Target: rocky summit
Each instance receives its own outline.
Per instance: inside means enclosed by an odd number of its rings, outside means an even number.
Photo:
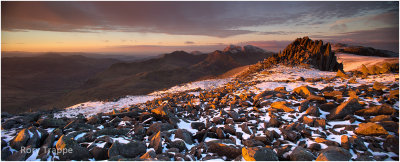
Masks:
[[[318,40],[314,41],[306,37],[303,38],[299,38],[287,46],[283,51],[278,54],[277,58],[279,62],[283,62],[287,64],[294,65],[298,65],[303,63],[312,65],[316,68],[323,71],[336,71],[343,68],[341,64],[338,63],[335,54],[331,49],[331,44],[329,43],[324,44],[322,40]]]
[[[180,161],[205,161],[209,160],[240,161],[265,161],[274,160],[308,161],[319,160],[340,161],[359,160],[368,161],[399,160],[399,73],[369,74],[361,75],[361,71],[339,72],[345,75],[337,75],[337,70],[341,68],[330,48],[329,43],[324,45],[321,41],[313,41],[307,38],[302,38],[295,41],[279,54],[266,60],[275,60],[276,64],[265,66],[261,63],[252,67],[261,67],[258,71],[254,70],[245,80],[239,76],[234,78],[199,81],[177,86],[165,91],[142,96],[128,96],[115,101],[103,102],[93,101],[79,104],[63,110],[45,111],[14,115],[1,113],[2,160],[108,160],[113,161],[122,160],[139,161],[143,160]]]

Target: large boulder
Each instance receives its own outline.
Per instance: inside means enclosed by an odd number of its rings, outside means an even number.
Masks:
[[[128,158],[135,158],[135,157],[143,155],[145,153],[146,153],[147,148],[145,143],[144,142],[136,141],[131,141],[127,143],[120,143],[117,141],[115,141],[109,149],[108,154],[109,157],[111,158],[117,156],[122,156]]]
[[[321,152],[317,158],[316,161],[349,161],[352,157],[352,156],[349,151],[340,147],[333,146],[329,146],[329,147],[321,151]]]
[[[150,141],[149,147],[154,148],[154,150],[155,150],[157,154],[161,154],[162,152],[162,144],[160,132],[161,133],[160,131],[152,137]]]
[[[234,159],[238,156],[242,154],[242,153],[240,149],[241,148],[237,148],[233,146],[229,146],[221,143],[209,142],[207,143],[208,149],[207,151],[209,152],[218,154],[220,156],[225,156],[230,159]]]
[[[290,155],[290,160],[295,161],[311,161],[315,159],[314,155],[308,150],[302,147],[299,147],[299,146],[295,148]]]
[[[282,110],[286,112],[292,112],[295,110],[291,108],[290,109],[287,105],[289,104],[285,101],[278,101],[271,104],[272,109],[273,108]]]
[[[30,137],[30,135],[28,131],[28,129],[23,129],[10,141],[10,145],[13,149],[18,150],[22,149],[20,148],[26,146],[27,143]]]
[[[37,125],[38,123],[41,127],[46,128],[56,128],[63,127],[67,124],[64,120],[60,119],[52,118],[42,118],[37,121]]]
[[[385,115],[390,115],[396,112],[396,110],[389,105],[385,104],[381,104],[383,105],[380,105],[364,109],[356,111],[355,114],[360,115],[368,116]]]
[[[274,151],[269,148],[263,147],[265,148],[253,147],[247,148],[243,147],[242,150],[242,154],[243,158],[247,161],[277,161],[279,160],[277,155]]]
[[[153,135],[151,134],[156,133],[160,131],[162,132],[163,131],[167,131],[175,128],[174,127],[174,126],[168,123],[164,123],[156,122],[158,123],[154,123],[151,125],[150,126],[147,130],[146,133],[148,135]]]
[[[131,130],[128,128],[123,128],[119,129],[113,128],[106,128],[99,130],[94,133],[94,136],[100,136],[104,135],[113,136],[121,135],[125,135]]]
[[[362,107],[359,103],[357,99],[354,98],[341,104],[336,108],[331,111],[329,116],[327,117],[330,119],[341,119],[348,115],[350,115],[357,111],[358,110],[362,109]]]
[[[381,125],[374,123],[368,122],[370,123],[360,123],[358,127],[355,131],[356,134],[358,135],[375,136],[383,135],[387,135],[388,133]]]
[[[59,156],[61,161],[62,160],[64,161],[71,160],[89,160],[92,156],[88,149],[80,146],[76,141],[72,138],[68,136],[62,135],[56,144],[56,148],[58,153],[57,156]]]
[[[293,92],[303,97],[304,98],[306,98],[311,95],[315,95],[314,89],[308,86],[300,86],[302,87],[298,87],[293,90]]]
[[[186,143],[191,145],[192,143],[193,145],[193,137],[192,133],[188,131],[185,129],[180,129],[176,130],[175,134],[175,138],[179,138],[185,141]]]

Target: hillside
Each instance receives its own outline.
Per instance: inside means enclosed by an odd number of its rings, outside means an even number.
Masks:
[[[370,56],[389,57],[399,57],[399,53],[397,52],[390,51],[386,50],[377,49],[370,47],[359,46],[355,46],[339,43],[335,43],[337,44],[333,44],[333,51],[337,53],[346,53],[364,56]]]
[[[54,54],[46,54],[32,57],[6,57],[2,58],[2,79],[2,112],[18,113],[33,110],[43,109],[45,105],[57,102],[57,99],[68,92],[78,87],[96,73],[107,69],[110,65],[120,61],[113,59],[98,59],[90,58],[78,55],[65,56]]]
[[[162,56],[162,57],[141,62],[125,63],[120,63],[112,65],[111,67],[91,78],[82,86],[64,96],[55,106],[59,108],[69,106],[81,102],[92,100],[107,100],[113,98],[123,97],[127,95],[142,95],[147,94],[156,90],[160,90],[174,86],[178,84],[215,77],[237,67],[256,63],[257,62],[272,55],[273,54],[252,46],[252,50],[240,49],[237,53],[233,53],[226,51],[217,51],[207,54],[192,54],[182,51],[176,51]]]
[[[163,91],[156,91],[148,95],[128,96],[113,101],[95,101],[80,103],[56,112],[39,112],[16,115],[2,114],[2,159],[11,160],[128,160],[133,161],[146,160],[205,161],[209,160],[218,161],[315,161],[399,161],[399,74],[388,71],[371,72],[367,70],[343,72],[348,64],[339,64],[331,51],[329,43],[325,44],[305,38],[299,38],[290,44],[283,52],[254,65],[250,65],[245,77],[241,75],[232,78],[203,80],[175,86]],[[48,148],[73,148],[73,153],[47,153],[39,151]],[[31,154],[21,152],[21,146],[35,149]],[[226,63],[221,60],[214,61],[208,60],[207,65],[211,62]],[[226,58],[217,54],[214,58]]]

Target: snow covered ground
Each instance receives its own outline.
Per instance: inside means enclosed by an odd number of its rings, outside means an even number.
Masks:
[[[128,96],[120,99],[120,100],[113,102],[91,101],[74,105],[74,106],[69,107],[64,110],[54,114],[55,119],[56,118],[77,116],[78,114],[82,114],[87,117],[87,116],[91,116],[95,114],[103,112],[104,113],[110,112],[114,109],[118,110],[119,109],[128,107],[131,105],[142,103],[152,100],[160,96],[150,95],[144,95],[142,96]]]
[[[87,117],[94,115],[101,112],[105,113],[114,111],[113,110],[117,110],[128,107],[132,105],[143,103],[150,101],[154,99],[162,96],[168,93],[174,93],[192,90],[200,88],[204,90],[208,90],[220,87],[229,82],[233,78],[229,78],[225,79],[212,79],[200,81],[192,82],[172,87],[170,89],[163,91],[158,91],[151,93],[147,95],[135,96],[127,96],[118,100],[119,101],[112,102],[94,101],[90,101],[78,104],[68,107],[64,110],[53,115],[57,118],[66,117],[73,117],[81,114]],[[195,95],[199,94],[195,92],[191,93]]]
[[[101,112],[105,113],[110,112],[114,109],[118,110],[133,105],[147,102],[164,95],[168,93],[174,93],[188,91],[198,89],[209,90],[220,87],[232,80],[232,78],[225,79],[213,79],[188,83],[172,87],[170,89],[163,91],[157,91],[147,95],[137,96],[128,96],[114,102],[91,101],[82,103],[69,107],[64,110],[59,112],[54,115],[56,118],[77,116],[78,114],[82,114],[85,116],[91,116]],[[304,79],[311,78],[328,78],[336,76],[336,72],[326,72],[311,68],[299,67],[289,67],[280,65],[264,71],[256,75],[252,81],[261,81],[253,87],[252,86],[251,91],[258,93],[268,89],[272,90],[278,87],[286,87],[287,91],[291,91],[295,88],[305,85],[316,88],[321,89],[327,86],[337,87],[342,85],[340,80],[338,80],[333,83],[316,82],[296,81],[296,79],[303,77]],[[353,84],[348,84],[355,87],[364,84],[372,85],[376,81],[384,83],[388,83],[395,82],[399,75],[397,74],[384,74],[380,75],[374,75],[364,79],[358,78],[355,80],[359,83]],[[198,92],[189,92],[193,94],[198,95]],[[362,57],[361,55],[356,57]]]
[[[209,90],[211,89],[220,87],[232,80],[232,78],[229,78],[225,79],[212,79],[200,81],[192,82],[180,85],[175,86],[170,88],[170,89],[163,91],[158,91],[148,94],[151,95],[160,95],[168,93],[173,93],[180,92],[197,89],[200,88],[205,90]]]
[[[398,63],[398,58],[376,57],[378,56],[363,56],[351,54],[343,53],[339,53],[337,54],[336,55],[339,63],[341,63],[341,61],[344,65],[344,71],[350,71],[355,70],[362,67],[363,64],[368,67],[369,66],[378,65],[386,61],[388,61],[392,62],[397,60]]]

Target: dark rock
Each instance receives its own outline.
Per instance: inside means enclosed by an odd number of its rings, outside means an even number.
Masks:
[[[225,124],[224,128],[224,132],[228,133],[232,135],[235,135],[236,133],[236,131],[233,125],[231,125]]]
[[[318,117],[320,116],[320,112],[318,108],[313,106],[311,106],[306,110],[306,114],[309,115],[313,116]]]
[[[121,156],[129,158],[134,158],[143,154],[146,153],[147,148],[145,143],[143,142],[135,141],[131,141],[128,143],[120,143],[117,141],[116,140],[110,148],[109,147],[108,156],[111,158],[115,156],[121,155]]]
[[[373,161],[373,160],[370,156],[366,155],[358,155],[356,159],[354,160],[357,161]]]
[[[304,98],[306,98],[311,95],[315,95],[315,91],[313,90],[316,90],[308,86],[300,86],[302,87],[298,87],[293,90],[293,92],[303,97]]]
[[[269,121],[266,126],[269,127],[280,127],[281,123],[279,120],[274,117],[271,117]]]
[[[397,154],[399,154],[399,138],[396,138],[396,137],[392,135],[388,135],[386,138],[385,142],[384,140],[383,146],[384,150],[393,152]]]
[[[317,158],[316,161],[349,161],[352,157],[352,156],[349,151],[346,150],[342,148],[333,146],[329,146],[329,147],[321,151],[321,152]]]
[[[398,122],[390,121],[382,121],[378,123],[379,125],[383,126],[385,130],[392,132],[399,133],[399,124]]]
[[[380,105],[364,109],[360,110],[359,110],[354,114],[359,115],[369,116],[384,115],[390,115],[396,112],[396,110],[389,105],[385,104],[381,104],[383,105]]]
[[[153,150],[151,150],[145,153],[145,154],[140,157],[140,159],[147,160],[151,160],[157,157],[155,156],[157,155],[155,151]]]
[[[243,158],[247,161],[278,161],[278,157],[276,153],[272,150],[269,148],[263,148],[253,147],[247,148],[243,147],[242,150],[242,154]]]
[[[205,129],[205,124],[202,122],[192,122],[191,125],[192,128],[195,129],[200,130]]]
[[[175,140],[170,143],[168,145],[169,148],[176,148],[180,151],[179,152],[185,151],[183,150],[187,150],[187,148],[185,142],[182,140]]]
[[[1,140],[1,147],[2,149],[7,146],[7,142],[2,139]]]
[[[351,147],[348,136],[346,135],[342,135],[341,138],[341,146],[346,149],[349,150]]]
[[[225,156],[229,159],[234,159],[238,156],[242,154],[241,150],[240,149],[233,146],[229,146],[224,144],[211,142],[209,142],[207,143],[208,149],[207,151],[209,152],[218,154],[220,156]]]
[[[180,129],[176,130],[175,134],[175,138],[179,138],[185,141],[186,143],[191,145],[192,143],[193,145],[193,137],[192,133],[188,131],[185,129]]]
[[[264,147],[266,145],[262,142],[257,140],[251,139],[247,139],[249,140],[245,140],[243,141],[243,145],[244,145],[248,147],[255,147],[260,146]]]
[[[100,119],[97,115],[93,115],[95,116],[92,116],[88,118],[86,123],[89,124],[93,125],[98,124],[100,124],[101,120]]]
[[[95,147],[91,149],[90,152],[97,161],[101,160],[105,160],[108,159],[108,149],[105,148]]]
[[[56,149],[59,150],[63,150],[56,155],[60,157],[60,160],[65,160],[63,161],[70,160],[87,160],[91,158],[92,156],[88,150],[87,149],[87,148],[82,147],[75,141],[71,138],[67,136],[64,135],[60,137],[56,144]]]
[[[244,132],[251,135],[252,133],[250,129],[249,130],[248,126],[246,122],[244,123],[240,126],[243,132]]]
[[[9,147],[8,147],[4,149],[2,149],[1,154],[1,160],[3,160],[3,161],[7,159],[11,154],[12,156],[12,153]]]
[[[364,143],[364,142],[365,141],[360,138],[356,136],[353,136],[349,138],[349,142],[350,142],[353,148],[361,151],[367,151],[368,149]]]
[[[315,101],[320,102],[322,103],[326,101],[327,100],[323,97],[315,95],[309,95],[307,98],[307,100],[311,101]]]
[[[290,160],[295,161],[311,161],[315,159],[314,155],[308,150],[302,147],[296,147],[292,152],[290,155]]]
[[[64,120],[60,119],[52,118],[45,118],[44,119],[40,119],[36,122],[42,127],[45,128],[56,128],[63,127],[67,124]]]
[[[374,155],[373,158],[374,160],[379,161],[383,161],[389,157],[388,155]]]
[[[336,109],[337,105],[331,102],[326,103],[322,104],[318,107],[323,111],[329,112],[332,111],[335,107]]]
[[[362,109],[362,107],[359,103],[358,100],[353,98],[348,101],[343,103],[336,108],[337,109],[332,110],[329,116],[327,117],[330,119],[339,119],[343,118],[348,115],[351,114],[352,114],[358,110]]]
[[[293,142],[296,143],[299,138],[300,140],[301,135],[294,131],[290,131],[282,129],[280,129],[284,138],[285,139]]]
[[[378,122],[387,121],[391,121],[391,119],[390,115],[377,115],[379,116],[375,116],[374,118],[369,119],[369,122]]]
[[[272,108],[285,111],[286,112],[293,112],[294,110],[294,109],[287,107],[289,106],[288,102],[284,101],[275,101],[277,102],[273,102],[271,105],[271,109]]]
[[[240,115],[235,111],[228,111],[228,115],[233,119],[235,120],[240,118]]]
[[[373,136],[382,135],[387,135],[388,133],[381,125],[374,123],[360,123],[358,127],[355,131],[356,134],[359,135]]]
[[[175,128],[174,127],[174,126],[168,123],[163,123],[157,122],[159,123],[154,123],[150,125],[150,126],[147,130],[146,134],[149,136],[160,131],[162,132],[163,131],[167,131]]]
[[[256,136],[255,135],[254,140],[259,141],[265,144],[266,145],[270,145],[271,144],[271,140],[269,138],[261,136]]]
[[[214,117],[212,120],[213,123],[218,124],[223,124],[224,120],[223,118],[219,117]]]
[[[301,113],[307,110],[310,105],[310,102],[307,100],[303,100],[305,101],[302,101],[298,109],[299,112]]]
[[[20,150],[20,151],[15,152],[11,155],[7,157],[6,161],[25,161],[29,156],[30,155],[26,152],[28,151],[24,151]]]
[[[373,87],[374,90],[380,91],[385,89],[389,89],[381,83],[379,82],[374,82]]]
[[[317,143],[313,143],[307,148],[310,149],[312,151],[317,151],[321,150],[321,145]]]
[[[26,146],[27,143],[30,137],[29,132],[28,134],[28,129],[23,129],[10,141],[10,145],[13,149],[18,150],[22,149],[20,148]]]
[[[216,133],[219,139],[225,139],[226,138],[225,135],[224,131],[220,128],[217,128],[216,131]]]
[[[94,133],[94,136],[108,135],[109,136],[123,135],[127,135],[125,134],[129,133],[130,129],[126,128],[117,129],[113,128],[106,128],[99,130]]]
[[[153,150],[155,150],[157,154],[161,154],[162,152],[162,144],[160,132],[161,134],[160,130],[158,133],[153,136],[150,140],[149,148],[150,147],[155,149]]]

